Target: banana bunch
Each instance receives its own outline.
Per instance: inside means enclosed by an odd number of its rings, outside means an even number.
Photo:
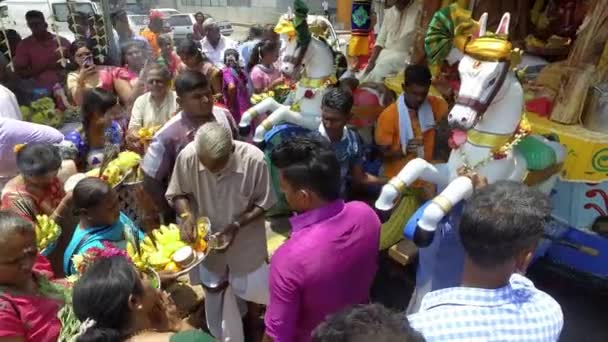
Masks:
[[[137,134],[142,141],[150,141],[158,130],[161,128],[161,124],[157,126],[149,127],[143,127],[138,130]]]
[[[36,123],[55,127],[59,127],[63,124],[64,118],[63,112],[56,109],[55,102],[49,97],[43,97],[35,101],[31,102],[29,106],[22,106],[20,107],[24,120]]]
[[[107,181],[111,186],[115,186],[120,183],[128,172],[138,165],[141,160],[141,156],[134,152],[129,151],[125,151],[120,153],[117,158],[108,163],[107,167],[105,168],[101,178]]]
[[[155,244],[152,240],[150,236],[146,236],[140,246],[141,254],[139,254],[135,247],[129,242],[127,245],[127,252],[133,262],[139,269],[143,270],[150,267],[158,271],[178,272],[181,268],[172,259],[175,252],[188,245],[180,239],[180,228],[174,224],[170,224],[167,226],[161,225],[159,229],[155,229],[150,234],[154,236]],[[209,222],[207,218],[202,218],[197,221],[197,231],[198,235],[197,240],[192,247],[197,253],[204,253],[207,249],[207,243],[205,238],[209,230]]]
[[[36,227],[35,227],[37,247],[41,251],[57,240],[61,233],[61,229],[58,224],[47,215],[37,215],[36,218]]]
[[[150,266],[156,270],[175,271],[180,269],[172,260],[173,254],[180,248],[187,246],[180,238],[180,230],[174,223],[168,226],[161,225],[159,229],[155,229],[151,233],[155,238],[156,246],[149,235],[145,237],[141,246],[141,254],[138,254],[133,246],[129,243],[126,250],[136,266],[141,269],[146,266]]]
[[[259,103],[267,98],[272,97],[274,97],[275,94],[272,90],[267,92],[253,95],[250,100],[253,105],[255,105]]]

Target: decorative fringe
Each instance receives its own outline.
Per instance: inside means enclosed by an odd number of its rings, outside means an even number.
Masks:
[[[351,24],[351,30],[352,34],[349,42],[348,53],[349,56],[367,56],[370,54],[369,47],[369,33],[371,29],[372,4],[371,0],[355,0],[352,5]]]

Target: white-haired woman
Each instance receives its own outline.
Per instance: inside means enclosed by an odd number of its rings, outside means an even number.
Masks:
[[[238,303],[246,301],[261,304],[268,304],[268,268],[266,263],[267,253],[264,222],[264,214],[275,202],[268,169],[263,152],[253,145],[233,140],[229,131],[218,123],[212,122],[204,125],[199,129],[193,141],[178,156],[166,196],[182,220],[182,238],[186,241],[193,241],[196,237],[195,221],[199,216],[207,216],[211,222],[211,231],[219,246],[226,250],[222,253],[213,253],[206,257],[201,266],[190,279],[200,281],[205,289],[205,305],[208,328],[218,340],[243,340],[243,331]]]

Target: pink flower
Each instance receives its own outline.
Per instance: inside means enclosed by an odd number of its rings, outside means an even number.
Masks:
[[[309,89],[307,89],[304,94],[304,97],[308,99],[310,99],[314,98],[315,94],[315,92],[313,90]]]

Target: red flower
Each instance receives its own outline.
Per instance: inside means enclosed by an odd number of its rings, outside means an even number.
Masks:
[[[315,92],[313,90],[309,89],[307,89],[304,94],[304,97],[308,99],[310,99],[314,98],[315,94]]]
[[[495,152],[493,155],[493,159],[496,160],[498,160],[503,159],[507,157],[507,154],[502,152]]]

